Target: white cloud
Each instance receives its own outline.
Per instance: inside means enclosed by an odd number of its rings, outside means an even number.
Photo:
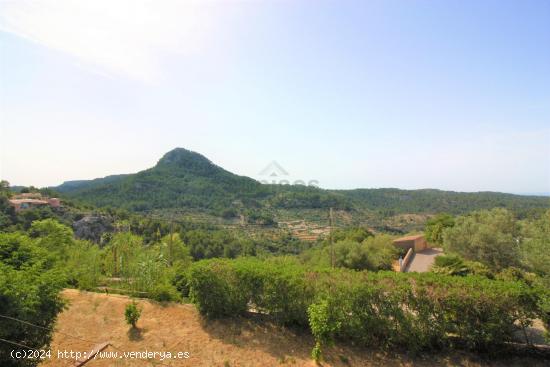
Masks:
[[[153,1],[133,0],[0,0],[0,30],[20,36],[49,48],[61,51],[74,57],[79,64],[95,72],[124,77],[146,82],[154,82],[162,76],[162,61],[164,56],[171,53],[187,55],[198,52],[207,42],[206,38],[214,24],[214,10],[210,2],[185,1],[157,0]]]

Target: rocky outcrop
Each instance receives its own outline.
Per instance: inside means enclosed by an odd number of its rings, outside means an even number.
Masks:
[[[112,219],[106,216],[94,215],[88,215],[73,223],[73,228],[75,236],[80,239],[90,240],[96,243],[100,243],[103,234],[107,232],[112,232],[113,230]]]

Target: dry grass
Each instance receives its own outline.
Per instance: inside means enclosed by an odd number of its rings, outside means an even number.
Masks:
[[[110,341],[114,346],[125,351],[188,351],[191,358],[184,360],[163,360],[164,365],[173,366],[316,366],[309,356],[313,343],[311,336],[304,332],[295,331],[250,319],[204,322],[192,305],[173,304],[163,305],[145,300],[137,301],[144,309],[136,331],[132,331],[124,319],[124,308],[129,301],[129,297],[83,292],[72,290],[64,290],[63,295],[69,302],[68,308],[59,316],[52,344],[52,359],[41,366],[68,366],[72,361],[55,359],[57,350],[87,351],[100,342]],[[485,361],[466,353],[458,353],[411,357],[404,354],[388,355],[379,352],[336,346],[328,351],[324,366],[457,366],[544,366],[544,361],[518,358],[499,361]],[[113,360],[92,360],[86,366],[153,366],[159,361],[117,359]],[[62,334],[66,333],[91,341],[85,342]],[[107,350],[115,351],[111,346]]]

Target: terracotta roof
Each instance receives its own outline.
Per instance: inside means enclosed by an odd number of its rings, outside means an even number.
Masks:
[[[48,204],[48,201],[35,199],[10,199],[12,200],[8,200],[13,204],[20,204],[24,203],[35,204]]]
[[[410,241],[425,237],[421,234],[418,235],[412,235],[399,238],[394,240],[393,242],[397,242]]]

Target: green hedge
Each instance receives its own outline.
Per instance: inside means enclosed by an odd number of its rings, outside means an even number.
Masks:
[[[251,307],[259,312],[271,315],[278,322],[284,324],[308,325],[307,307],[313,302],[314,294],[313,289],[307,280],[307,275],[304,268],[294,263],[282,260],[278,261],[265,261],[252,258],[232,262],[237,276],[240,282],[240,290],[245,293]]]
[[[526,326],[535,318],[541,316],[541,291],[522,282],[493,280],[477,276],[456,277],[430,273],[408,274],[389,272],[359,272],[341,269],[311,271],[292,261],[282,259],[260,260],[248,259],[203,261],[193,264],[188,274],[189,293],[202,314],[208,317],[229,317],[241,315],[252,310],[270,315],[276,322],[309,327],[317,342],[312,356],[319,358],[323,346],[337,339],[353,341],[357,345],[380,347],[404,347],[412,351],[452,346],[457,342],[470,349],[485,350],[497,347],[513,339],[513,334],[521,325]]]
[[[248,310],[252,310],[272,316],[278,323],[308,326],[307,308],[313,301],[314,294],[312,287],[308,285],[306,273],[303,268],[295,264],[283,261],[268,262],[250,258],[236,261],[226,260],[212,260],[197,262],[191,268],[188,275],[189,292],[192,300],[196,303],[200,312],[204,315],[211,318],[242,315]]]
[[[244,314],[248,308],[248,301],[246,293],[242,291],[242,287],[230,261],[217,260],[206,260],[194,264],[190,270],[188,283],[191,300],[196,304],[200,313],[211,318],[238,316]]]
[[[513,333],[518,329],[518,325],[528,325],[539,313],[538,307],[539,291],[520,282],[496,281],[481,277],[471,276],[458,278],[433,274],[357,273],[332,275],[330,292],[325,288],[316,302],[310,308],[310,315],[318,311],[321,304],[334,326],[329,329],[330,333],[319,338],[320,342],[336,338],[349,339],[363,345],[393,347],[402,346],[414,351],[423,349],[450,346],[457,341],[473,350],[489,350],[513,339]],[[315,330],[327,326],[311,324],[315,336]],[[309,318],[314,323],[315,319]]]

